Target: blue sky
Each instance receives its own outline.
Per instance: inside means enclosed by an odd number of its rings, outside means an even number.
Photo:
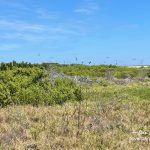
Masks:
[[[0,61],[10,61],[14,60],[18,61],[39,62],[79,63],[83,62],[86,64],[90,61],[94,64],[99,64],[103,63],[113,64],[117,61],[119,65],[138,64],[150,64],[150,8],[149,10],[150,0],[71,0],[0,0]]]

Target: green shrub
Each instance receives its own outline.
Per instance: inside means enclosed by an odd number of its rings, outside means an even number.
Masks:
[[[81,99],[81,97],[79,97],[79,87],[72,81],[68,79],[63,79],[63,80],[58,78],[55,82],[54,89],[52,92],[53,98],[56,104],[61,104],[69,100],[75,101],[74,100],[80,101]],[[82,95],[80,92],[80,96]]]
[[[12,69],[8,69],[0,71],[0,105],[5,106],[12,104],[21,105],[26,104],[30,104],[35,106],[42,105],[62,104],[67,101],[72,101],[81,99],[81,97],[79,97],[79,92],[77,92],[79,88],[74,82],[68,79],[59,79],[59,78],[55,80],[54,85],[50,82],[48,74],[46,74],[45,70],[41,67],[33,66],[35,67],[18,67],[13,67]]]

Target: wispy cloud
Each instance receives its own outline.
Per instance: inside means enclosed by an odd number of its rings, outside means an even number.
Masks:
[[[18,31],[24,31],[28,30],[29,31],[33,31],[37,32],[45,30],[45,26],[38,24],[25,23],[20,21],[16,21],[6,20],[0,20],[0,27],[2,28],[6,28],[8,31],[8,29],[12,29]]]
[[[41,24],[31,23],[16,21],[18,20],[13,21],[5,20],[1,20],[0,23],[0,28],[2,32],[1,31],[0,39],[3,40],[10,40],[8,41],[15,40],[22,40],[24,41],[36,43],[44,41],[58,41],[64,39],[68,39],[77,37],[81,37],[84,33],[83,34],[80,28],[79,29],[80,24],[73,23],[63,24],[51,24],[47,25]]]
[[[84,0],[83,4],[80,4],[82,5],[78,8],[74,10],[74,12],[79,13],[86,14],[87,15],[92,14],[97,11],[99,10],[99,5],[97,1],[93,0]]]
[[[78,41],[89,32],[88,23],[86,20],[80,20],[80,18],[75,18],[69,17],[65,19],[59,19],[62,17],[66,17],[64,13],[61,14],[59,11],[54,12],[50,10],[47,10],[47,8],[39,6],[38,5],[34,6],[31,4],[27,8],[26,10],[27,3],[24,2],[29,2],[29,0],[22,0],[21,4],[15,0],[13,0],[17,3],[12,4],[11,0],[6,3],[5,3],[5,0],[1,0],[6,4],[5,5],[13,6],[11,7],[16,8],[12,10],[14,11],[10,11],[13,16],[10,16],[6,15],[0,17],[0,41],[5,41],[9,44],[7,45],[0,45],[0,51],[7,51],[15,49],[19,50],[25,49],[25,47],[35,47],[40,48],[45,47],[43,48],[48,49],[50,47],[68,47],[68,42],[73,43],[74,45],[74,41]],[[95,2],[90,0],[86,0],[84,4],[84,5],[75,10],[76,13],[91,14],[95,12],[99,9],[98,4]],[[22,14],[16,14],[16,10]],[[10,44],[14,42],[19,44],[12,44]],[[25,19],[28,17],[30,19]]]

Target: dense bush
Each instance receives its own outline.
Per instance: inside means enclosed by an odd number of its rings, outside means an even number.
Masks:
[[[146,76],[150,77],[150,68],[133,68],[117,66],[109,65],[97,65],[99,66],[94,65],[92,66],[76,64],[66,65],[61,65],[56,63],[54,64],[47,63],[41,64],[34,64],[22,62],[20,64],[14,61],[9,63],[1,63],[0,66],[0,105],[5,106],[11,104],[30,104],[37,105],[42,104],[46,105],[58,104],[62,104],[67,101],[81,101],[83,98],[81,90],[79,86],[72,81],[68,79],[56,79],[54,83],[50,80],[48,74],[49,70],[53,69],[58,72],[62,72],[67,75],[76,76],[74,75],[83,76],[87,76],[93,79],[101,78],[102,77],[106,77],[107,72],[111,71],[113,76],[117,78],[123,78],[128,75],[132,77]],[[108,86],[108,82],[101,82],[100,85]]]
[[[49,79],[48,74],[46,74],[44,69],[40,66],[23,66],[18,67],[20,66],[7,67],[7,65],[3,65],[5,66],[0,72],[0,105],[5,106],[11,104],[31,104],[36,106],[40,104],[48,105],[57,104],[62,104],[67,101],[72,100],[78,100],[79,93],[76,92],[80,89],[73,81],[72,81],[68,79],[56,79],[54,83],[51,83]]]
[[[150,78],[150,72],[148,68],[143,69],[139,68],[119,66],[107,65],[93,65],[93,66],[77,64],[66,65],[60,64],[48,64],[45,63],[41,65],[47,69],[50,67],[52,67],[58,71],[58,72],[62,72],[68,75],[74,76],[76,75],[83,76],[87,76],[92,78],[97,77],[105,77],[107,71],[111,70],[116,78],[122,78],[126,75],[128,75],[132,77],[136,77],[139,76],[139,72],[141,75],[141,70],[145,72],[146,71],[148,70],[148,75]]]
[[[57,72],[62,72],[66,74],[67,75],[73,76],[77,75],[82,76],[88,76],[92,78],[97,77],[104,77],[107,71],[110,70],[113,72],[114,76],[114,77],[119,78],[123,78],[125,74],[126,75],[130,75],[132,77],[142,76],[144,75],[150,77],[150,67],[146,68],[139,68],[129,67],[110,65],[94,65],[88,66],[90,65],[72,64],[64,64],[52,63],[34,64],[24,62],[18,63],[14,61],[13,62],[7,63],[1,63],[0,68],[1,71],[10,70],[14,70],[15,67],[24,69],[27,68],[32,68],[36,67],[41,69],[46,68],[44,69],[54,68],[52,69],[59,71]],[[22,72],[20,72],[20,74],[25,74]],[[18,72],[19,74],[19,71]]]

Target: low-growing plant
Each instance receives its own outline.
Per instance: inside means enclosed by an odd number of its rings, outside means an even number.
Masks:
[[[22,68],[15,67],[12,69],[7,69],[0,72],[0,105],[5,106],[12,104],[21,105],[26,104],[30,104],[34,106],[43,105],[62,104],[67,101],[77,101],[81,99],[82,92],[81,94],[80,91],[80,87],[73,81],[69,79],[63,79],[59,78],[55,79],[54,84],[50,82],[48,75],[43,68],[37,67],[36,66],[31,68],[30,67]]]

